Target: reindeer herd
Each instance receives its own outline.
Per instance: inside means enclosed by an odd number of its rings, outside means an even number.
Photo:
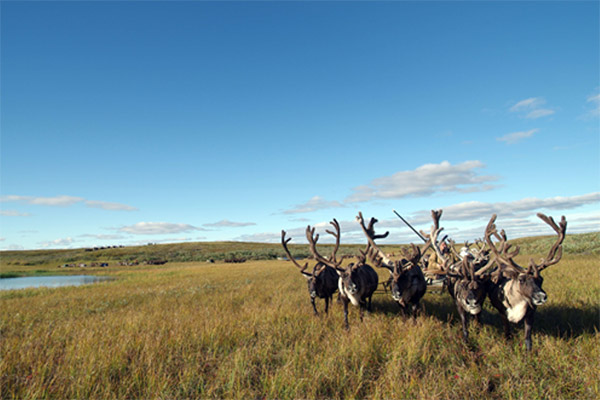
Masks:
[[[429,233],[420,232],[425,241],[420,247],[411,243],[410,249],[403,249],[400,259],[394,260],[379,248],[375,241],[387,237],[389,233],[375,234],[375,225],[378,221],[372,217],[367,225],[360,211],[356,218],[367,240],[367,247],[355,256],[356,260],[344,266],[344,260],[348,256],[338,257],[341,233],[340,224],[334,219],[331,223],[333,230],[325,230],[336,239],[330,256],[321,255],[317,249],[319,234],[315,234],[315,227],[307,226],[306,235],[312,256],[316,263],[310,273],[308,261],[302,266],[292,255],[288,247],[291,238],[286,238],[286,232],[282,230],[281,242],[285,253],[306,279],[314,313],[318,315],[315,298],[325,299],[325,313],[336,291],[344,309],[344,327],[349,330],[348,305],[358,306],[361,322],[365,308],[371,312],[372,298],[379,284],[378,275],[370,263],[377,268],[387,269],[391,277],[383,284],[385,291],[389,288],[393,299],[399,306],[403,315],[416,318],[420,302],[428,287],[425,275],[440,277],[453,300],[461,320],[463,340],[467,341],[469,319],[474,318],[479,322],[484,300],[488,297],[493,307],[497,309],[503,322],[505,337],[510,337],[510,323],[517,324],[524,320],[525,343],[527,351],[532,350],[531,335],[536,307],[545,303],[548,297],[542,288],[543,279],[540,274],[542,270],[560,261],[567,223],[564,215],[558,225],[553,218],[540,213],[536,214],[557,233],[557,238],[546,257],[537,263],[531,258],[527,270],[514,261],[520,250],[508,243],[505,230],[498,231],[495,224],[496,214],[492,216],[486,227],[483,240],[477,240],[474,247],[467,242],[459,254],[455,249],[455,243],[449,239],[449,251],[442,250],[439,245],[446,240],[438,238],[443,228],[439,224],[443,210],[431,210],[433,224]],[[426,253],[430,247],[433,251],[432,255]]]

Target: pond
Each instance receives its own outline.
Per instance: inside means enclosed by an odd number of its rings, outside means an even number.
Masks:
[[[62,276],[50,276],[28,277],[8,278],[0,279],[0,290],[9,290],[29,288],[45,287],[76,286],[104,281],[114,279],[114,278],[103,276],[79,275],[64,275]]]

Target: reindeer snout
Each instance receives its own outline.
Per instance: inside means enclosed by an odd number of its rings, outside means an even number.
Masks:
[[[533,297],[533,301],[535,305],[540,305],[544,304],[547,300],[547,296],[546,293],[540,291],[540,292],[535,293]]]

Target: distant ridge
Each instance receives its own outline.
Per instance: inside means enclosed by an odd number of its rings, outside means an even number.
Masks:
[[[229,259],[260,260],[272,260],[286,256],[280,244],[276,243],[226,242],[192,242],[123,247],[113,246],[93,251],[83,248],[77,249],[5,251],[0,251],[0,265],[5,267],[11,265],[37,265],[77,263],[107,262],[111,263],[126,262],[152,263],[161,260],[172,262],[204,262],[208,260],[221,261]],[[567,235],[563,245],[565,254],[600,254],[600,232]],[[514,239],[509,242],[521,247],[521,254],[536,254],[546,252],[555,239],[553,235]],[[358,254],[358,249],[364,248],[364,244],[341,244],[339,255],[351,255]],[[289,246],[294,256],[307,258],[310,254],[307,244],[293,244]],[[381,245],[390,252],[395,252],[407,245]],[[325,252],[331,250],[333,245],[324,244],[321,246]]]

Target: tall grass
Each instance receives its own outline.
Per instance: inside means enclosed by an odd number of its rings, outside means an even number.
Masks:
[[[304,279],[290,263],[281,261],[254,261],[243,264],[188,263],[110,269],[117,280],[79,287],[0,292],[0,398],[38,399],[43,398],[414,398],[456,399],[473,398],[598,398],[600,361],[599,324],[600,283],[596,256],[569,256],[543,273],[549,302],[537,310],[532,353],[525,352],[520,329],[508,342],[503,338],[500,320],[486,302],[482,325],[470,327],[470,344],[462,343],[459,322],[448,294],[426,293],[423,310],[415,321],[402,319],[388,294],[376,293],[373,312],[360,322],[356,308],[350,311],[350,331],[344,331],[341,305],[334,303],[328,315],[313,316]]]

